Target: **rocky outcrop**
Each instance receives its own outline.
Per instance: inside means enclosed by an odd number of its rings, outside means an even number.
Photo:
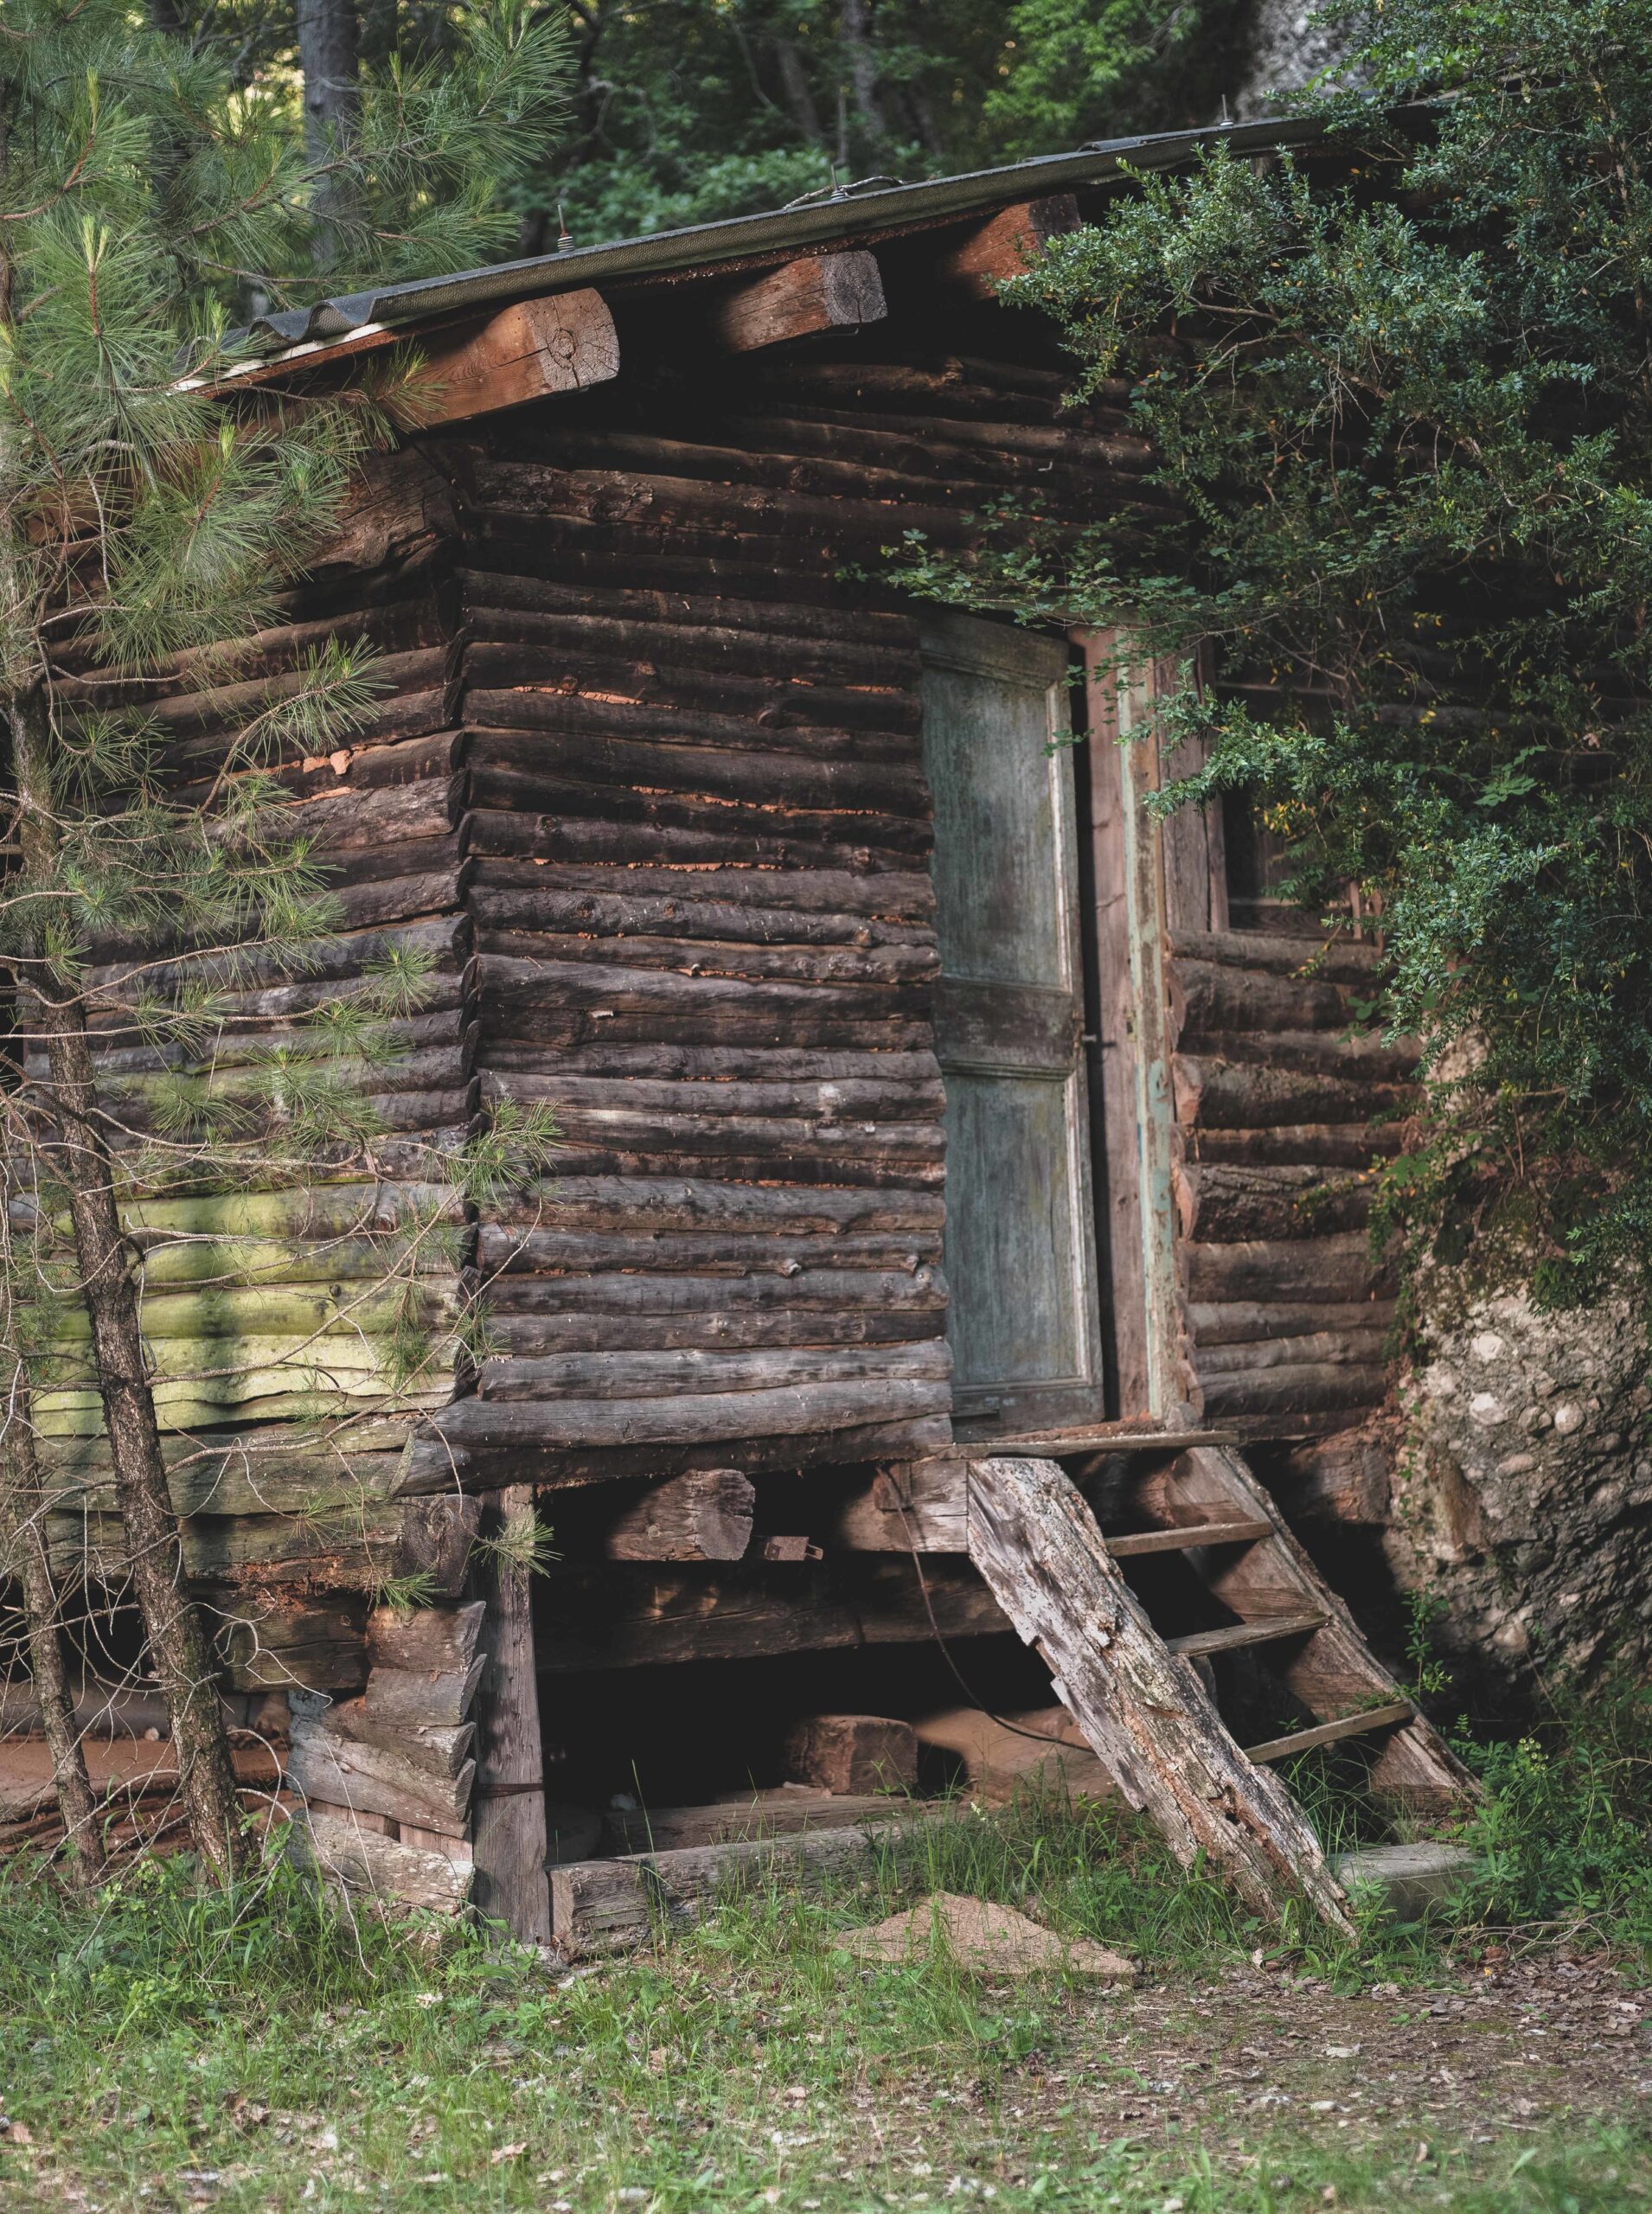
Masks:
[[[1251,10],[1243,57],[1243,76],[1230,104],[1233,120],[1248,120],[1277,112],[1282,96],[1298,89],[1339,61],[1348,43],[1348,24],[1329,25],[1310,0],[1258,0]]]
[[[1419,1287],[1424,1350],[1399,1392],[1404,1420],[1393,1472],[1385,1549],[1399,1585],[1441,1602],[1436,1640],[1465,1688],[1517,1693],[1541,1673],[1591,1678],[1613,1667],[1644,1667],[1652,1653],[1652,1365],[1644,1302],[1625,1294],[1583,1311],[1544,1312],[1520,1289],[1463,1296],[1443,1276]]]

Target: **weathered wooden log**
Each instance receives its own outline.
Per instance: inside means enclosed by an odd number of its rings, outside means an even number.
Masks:
[[[691,1660],[760,1658],[798,1652],[932,1640],[934,1634],[910,1562],[867,1559],[847,1578],[832,1562],[775,1570],[759,1565],[736,1571],[685,1571],[675,1578],[569,1575],[559,1578],[554,1623],[541,1629],[537,1658],[541,1673],[676,1663]],[[936,1558],[925,1570],[936,1622],[948,1639],[998,1634],[1008,1626],[990,1593],[966,1565]]]
[[[392,1728],[451,1725],[467,1721],[485,1663],[479,1655],[464,1668],[420,1670],[375,1665],[368,1674],[364,1712],[375,1724]]]
[[[918,1744],[911,1724],[904,1720],[864,1715],[821,1714],[801,1720],[788,1735],[784,1750],[788,1769],[793,1779],[841,1795],[913,1790],[918,1778]]]
[[[1214,1422],[1261,1417],[1281,1422],[1292,1430],[1300,1426],[1293,1418],[1333,1413],[1348,1416],[1356,1410],[1378,1406],[1385,1397],[1390,1379],[1386,1366],[1374,1360],[1367,1366],[1336,1362],[1258,1366],[1239,1372],[1200,1375],[1207,1417]]]
[[[1051,239],[1074,231],[1080,223],[1077,202],[1073,194],[1060,193],[1020,203],[1003,209],[973,229],[963,241],[943,247],[935,272],[944,280],[956,284],[973,298],[993,298],[1001,285],[1033,266]]]
[[[963,1456],[938,1456],[926,1460],[893,1464],[880,1470],[871,1484],[846,1496],[825,1524],[823,1533],[834,1547],[868,1552],[968,1553],[968,1462]]]
[[[173,1509],[182,1516],[280,1515],[304,1512],[328,1513],[390,1497],[410,1418],[343,1427],[330,1439],[323,1430],[296,1434],[285,1424],[215,1440],[209,1435],[169,1435],[163,1441]],[[61,1511],[116,1512],[107,1439],[100,1437],[42,1441],[42,1478],[48,1501]]]
[[[477,1585],[485,1601],[480,1648],[487,1663],[477,1707],[479,1724],[476,1803],[472,1810],[477,1903],[483,1914],[503,1920],[515,1937],[525,1943],[550,1942],[551,1904],[547,1871],[548,1838],[529,1565],[503,1542],[535,1516],[532,1488],[516,1483],[490,1499],[483,1528],[494,1548],[478,1557]]]
[[[1392,1328],[1396,1309],[1393,1300],[1373,1300],[1361,1302],[1296,1304],[1288,1302],[1189,1305],[1185,1311],[1189,1333],[1196,1347],[1231,1346],[1303,1335],[1317,1331],[1347,1334],[1386,1333]]]
[[[181,989],[215,988],[225,1019],[252,1019],[263,1014],[289,1014],[320,1004],[336,992],[328,989],[383,969],[400,958],[416,961],[437,973],[461,971],[472,949],[472,930],[467,917],[458,916],[391,928],[320,937],[306,948],[304,982],[288,982],[286,957],[272,948],[254,945],[218,957],[208,955],[184,963],[136,957],[87,965],[86,989],[94,998],[118,995],[120,987],[140,972],[143,992],[159,1000]]]
[[[1363,1226],[1369,1218],[1373,1197],[1370,1173],[1330,1177],[1308,1164],[1252,1165],[1185,1162],[1175,1174],[1175,1192],[1181,1236],[1209,1243],[1317,1237]]]
[[[798,1315],[861,1309],[884,1315],[894,1310],[929,1313],[944,1309],[947,1290],[937,1270],[926,1267],[868,1271],[848,1266],[755,1276],[681,1275],[669,1271],[657,1274],[608,1274],[532,1280],[503,1278],[494,1287],[489,1307],[496,1332],[510,1328],[506,1316],[668,1315],[713,1309],[721,1318],[742,1309],[781,1309]]]
[[[734,1465],[749,1473],[875,1462],[885,1458],[919,1457],[945,1449],[952,1443],[950,1415],[938,1412],[893,1419],[838,1421],[817,1430],[766,1435],[740,1434],[709,1440],[645,1442],[640,1444],[534,1448],[530,1462],[533,1482],[541,1488],[579,1488],[612,1481],[654,1481],[697,1467]],[[516,1446],[458,1446],[433,1438],[418,1442],[405,1457],[399,1482],[404,1494],[444,1488],[458,1482],[473,1490],[496,1489],[523,1469],[522,1455]]]
[[[887,312],[876,260],[868,252],[852,250],[818,254],[784,264],[758,277],[740,281],[719,302],[712,315],[712,328],[718,342],[734,352],[747,352],[830,329],[855,329],[882,320]]]
[[[478,915],[478,949],[487,958],[515,957],[543,968],[590,963],[608,970],[657,969],[684,972],[695,978],[725,976],[755,980],[787,979],[812,985],[860,984],[878,988],[934,982],[939,976],[938,956],[932,942],[867,945],[716,942],[625,934],[616,937],[494,928]],[[869,1016],[878,1012],[875,1001],[862,1011]]]
[[[368,1666],[364,1601],[355,1595],[331,1594],[323,1598],[214,1587],[199,1593],[230,1686],[237,1691],[354,1690],[364,1681]]]
[[[607,1390],[618,1399],[639,1404],[663,1396],[677,1402],[706,1395],[769,1397],[821,1386],[865,1385],[874,1387],[899,1380],[945,1380],[951,1373],[951,1355],[944,1339],[932,1338],[912,1346],[843,1350],[805,1349],[721,1353],[696,1351],[554,1356],[541,1360],[488,1359],[482,1363],[478,1405],[491,1409],[510,1402],[556,1400],[564,1405]],[[685,1405],[682,1420],[693,1420]]]
[[[1354,1931],[1344,1899],[1308,1820],[1276,1776],[1245,1759],[1194,1673],[1168,1653],[1105,1549],[1092,1516],[1057,1463],[991,1457],[972,1468],[970,1554],[1026,1642],[1034,1643],[1052,1669],[1055,1689],[1132,1805],[1147,1813],[1184,1866],[1203,1858],[1233,1885],[1250,1909],[1274,1923],[1288,1921],[1302,1896],[1340,1936]]]
[[[599,1274],[616,1270],[656,1276],[688,1286],[707,1277],[730,1289],[730,1306],[743,1299],[763,1305],[763,1293],[733,1294],[734,1283],[776,1276],[791,1283],[814,1273],[914,1275],[938,1264],[942,1248],[938,1232],[903,1228],[839,1232],[810,1227],[803,1206],[808,1197],[830,1187],[794,1186],[801,1227],[795,1236],[783,1220],[770,1232],[663,1231],[652,1237],[593,1229],[526,1229],[485,1224],[477,1231],[477,1269],[490,1289],[490,1305],[501,1313],[559,1311]],[[859,1188],[866,1197],[906,1197],[911,1187],[885,1187]],[[636,1296],[639,1307],[648,1296],[640,1285]],[[566,1277],[566,1293],[556,1287]]]
[[[639,1311],[624,1315],[573,1311],[514,1319],[494,1317],[490,1301],[487,1342],[497,1353],[537,1357],[560,1353],[804,1347],[836,1347],[901,1343],[934,1337],[940,1319],[938,1309],[857,1310],[842,1313],[767,1311],[727,1314],[714,1308],[681,1312]]]
[[[1369,995],[1373,981],[1390,965],[1373,944],[1341,937],[1319,937],[1305,940],[1247,930],[1207,931],[1176,929],[1171,932],[1171,950],[1175,959],[1234,967],[1287,978],[1358,987]]]
[[[1284,1366],[1381,1367],[1388,1335],[1383,1328],[1341,1327],[1269,1339],[1255,1339],[1241,1343],[1194,1347],[1194,1368],[1202,1384],[1215,1379],[1254,1377],[1269,1369]]]
[[[780,1043],[810,1040],[823,1045],[921,1047],[929,1042],[928,993],[922,984],[833,983],[696,975],[608,962],[520,958],[491,952],[478,956],[476,966],[483,1021],[496,1032],[537,1037],[548,1046],[590,1034],[593,1024],[610,1023],[615,1038],[657,1037],[663,1042],[707,1037]]]
[[[270,1237],[179,1238],[160,1232],[144,1255],[144,1279],[149,1289],[190,1284],[289,1287],[355,1281],[374,1287],[394,1279],[425,1278],[451,1282],[470,1245],[470,1234],[448,1232],[445,1237],[323,1237],[310,1242],[285,1241]]]
[[[944,1219],[944,1202],[933,1194],[820,1189],[794,1192],[696,1179],[558,1178],[547,1186],[525,1188],[511,1212],[497,1211],[500,1222],[528,1221],[542,1231],[598,1230],[608,1234],[700,1232],[745,1234],[772,1230],[788,1234],[889,1232],[900,1233],[940,1231]]]
[[[440,1853],[378,1835],[363,1826],[364,1818],[311,1811],[291,1822],[282,1834],[282,1846],[300,1866],[311,1869],[351,1899],[361,1899],[393,1910],[458,1915],[468,1903],[473,1878],[471,1867]]]
[[[672,659],[639,663],[542,643],[480,638],[465,647],[465,677],[477,700],[528,693],[534,726],[631,738],[655,737],[671,745],[707,742],[739,748],[773,735],[777,757],[800,752],[806,736],[809,754],[866,762],[910,763],[916,754],[921,710],[915,692],[846,687],[791,676],[783,642],[776,642],[766,675],[717,672]],[[515,701],[494,719],[507,729],[521,723],[523,703]],[[532,754],[519,745],[513,750],[517,766],[535,766]],[[502,740],[497,758],[512,758]]]
[[[870,814],[877,822],[927,821],[927,796],[920,769],[904,761],[865,760],[858,734],[846,733],[839,758],[823,752],[817,731],[793,733],[797,750],[788,752],[777,742],[787,734],[740,723],[718,743],[697,739],[683,713],[584,701],[559,693],[477,691],[468,702],[477,719],[469,756],[473,790],[482,805],[502,803],[488,793],[507,794],[519,804],[555,807],[565,779],[595,787],[642,788],[646,792],[772,805],[780,798],[794,809]],[[610,789],[606,806],[614,808],[621,795]]]
[[[582,390],[615,378],[619,371],[619,349],[611,314],[599,291],[582,289],[515,303],[492,315],[482,326],[455,341],[434,346],[409,400],[418,426],[468,419],[564,392]]]
[[[938,1073],[933,1082],[842,1082],[823,1079],[812,1083],[716,1081],[650,1081],[641,1077],[569,1074],[558,1068],[531,1075],[512,1070],[490,1072],[483,1088],[483,1098],[547,1099],[587,1113],[625,1110],[636,1114],[702,1117],[773,1117],[807,1123],[885,1122],[901,1125],[937,1120],[944,1111],[944,1091]]]
[[[911,1817],[918,1809],[884,1791],[844,1795],[790,1782],[779,1787],[726,1795],[706,1804],[664,1808],[609,1809],[601,1820],[599,1833],[621,1855],[674,1852],[695,1847],[797,1836]],[[591,1848],[560,1857],[569,1860],[584,1859]]]
[[[1326,1299],[1336,1302],[1351,1302],[1392,1293],[1392,1271],[1372,1260],[1367,1239],[1358,1232],[1282,1242],[1252,1241],[1191,1245],[1185,1249],[1188,1297],[1198,1304]]]
[[[539,850],[584,860],[627,853],[641,861],[762,861],[792,855],[826,868],[907,868],[932,846],[934,835],[925,817],[822,806],[788,806],[783,815],[756,799],[704,797],[691,788],[648,786],[641,790],[611,778],[477,763],[470,774],[470,791],[478,810],[513,810],[541,822],[535,839]]]
[[[1361,1084],[1414,1085],[1419,1058],[1413,1045],[1390,1042],[1377,1033],[1350,1034],[1346,1026],[1312,1029],[1233,1031],[1184,1036],[1175,1059],[1258,1065],[1276,1072]],[[1329,1110],[1330,1118],[1336,1118],[1338,1110]]]
[[[884,501],[789,492],[766,486],[645,470],[567,468],[535,463],[515,452],[507,462],[481,459],[475,470],[476,498],[496,514],[529,514],[542,522],[550,517],[622,524],[644,520],[654,533],[770,535],[781,541],[778,554],[792,540],[792,562],[776,566],[796,566],[796,540],[806,539],[814,560],[875,548],[887,537],[890,516]],[[928,503],[916,496],[905,504],[901,522],[909,530],[927,533],[941,545],[961,545],[974,534],[975,518],[935,499],[929,487]]]
[[[934,931],[925,922],[890,921],[868,912],[865,899],[858,910],[839,911],[688,897],[682,891],[647,896],[630,889],[601,893],[563,887],[561,873],[534,872],[541,881],[518,889],[496,889],[483,881],[470,893],[470,909],[480,925],[490,931],[523,931],[559,938],[578,933],[664,943],[673,940],[708,940],[727,947],[743,944],[933,949]],[[702,883],[694,888],[702,895],[708,887]]]
[[[754,610],[716,600],[700,601],[699,615],[664,613],[658,595],[605,594],[596,605],[586,597],[567,607],[553,587],[512,579],[496,580],[519,587],[514,595],[494,591],[495,579],[477,578],[467,604],[467,627],[473,640],[537,645],[582,661],[606,658],[618,667],[666,666],[759,679],[769,684],[792,679],[837,688],[869,685],[916,694],[921,664],[909,640],[887,644],[840,630],[834,635],[801,610],[797,627],[776,622],[774,610],[761,610],[764,620],[751,620]],[[624,603],[641,598],[645,604],[633,611]]]
[[[289,1702],[292,1711],[286,1775],[290,1789],[336,1806],[406,1819],[448,1836],[463,1837],[476,1763],[468,1761],[451,1776],[432,1773],[401,1750],[357,1743],[346,1736],[330,1718],[330,1700],[315,1694],[290,1690]]]
[[[756,1493],[739,1469],[698,1470],[663,1481],[618,1515],[603,1533],[602,1551],[609,1559],[736,1561],[743,1558],[751,1540]]]
[[[400,1577],[418,1579],[426,1597],[456,1597],[464,1584],[480,1524],[481,1502],[456,1492],[408,1499],[402,1505],[395,1567]]]
[[[894,1801],[888,1821],[838,1828],[816,1828],[796,1836],[742,1841],[611,1859],[587,1860],[557,1867],[551,1873],[554,1940],[561,1950],[574,1957],[599,1956],[644,1946],[660,1928],[689,1925],[744,1887],[772,1883],[778,1878],[800,1889],[842,1881],[886,1855],[896,1855],[921,1832],[921,1820],[903,1819]]]
[[[325,1712],[326,1728],[330,1737],[387,1753],[412,1768],[447,1782],[458,1777],[469,1762],[476,1732],[474,1723],[443,1724],[426,1716],[411,1724],[388,1724],[361,1698],[334,1702]]]
[[[1266,1129],[1200,1128],[1187,1136],[1188,1155],[1202,1162],[1258,1166],[1298,1164],[1323,1170],[1366,1170],[1405,1150],[1406,1133],[1399,1121],[1378,1125],[1361,1123],[1286,1124]]]
[[[189,1516],[180,1523],[184,1568],[191,1578],[227,1579],[253,1570],[261,1586],[295,1582],[311,1590],[362,1588],[391,1569],[399,1556],[403,1507],[394,1504],[357,1501],[328,1512],[311,1507],[290,1514],[254,1513],[236,1517]],[[53,1566],[109,1584],[120,1584],[130,1572],[130,1552],[125,1528],[118,1513],[57,1512],[47,1515],[47,1535]]]
[[[1317,1030],[1347,1027],[1351,1017],[1346,992],[1331,983],[1204,962],[1180,960],[1171,967],[1173,1014],[1182,1038],[1239,1032]]]
[[[750,600],[708,591],[644,590],[614,581],[596,597],[585,583],[529,569],[515,574],[503,567],[461,569],[458,579],[468,611],[491,608],[548,611],[605,625],[616,620],[727,632],[733,639],[755,643],[762,634],[774,632],[791,639],[826,640],[856,654],[875,650],[906,656],[908,669],[918,666],[919,627],[909,613],[784,598]]]
[[[785,870],[731,864],[705,867],[636,867],[619,871],[609,865],[485,854],[474,863],[473,897],[500,888],[562,904],[575,924],[584,916],[653,914],[660,919],[655,935],[703,913],[713,933],[738,936],[757,931],[784,937],[796,926],[804,937],[816,927],[849,934],[878,929],[929,932],[934,919],[933,894],[927,878],[893,869],[860,873],[802,865]]]
[[[221,1341],[255,1344],[290,1337],[297,1344],[314,1336],[383,1337],[400,1322],[432,1328],[452,1323],[460,1308],[455,1288],[417,1279],[409,1285],[330,1288],[212,1285],[192,1292],[156,1291],[146,1294],[140,1311],[146,1340],[202,1345],[198,1366],[208,1368],[236,1357]],[[86,1342],[91,1334],[83,1315],[68,1309],[54,1317],[54,1344],[67,1347]]]
[[[535,857],[554,863],[769,868],[794,867],[831,873],[896,875],[906,873],[930,843],[920,825],[884,818],[848,818],[830,813],[779,816],[754,809],[716,811],[651,794],[616,794],[598,785],[560,784],[553,812],[541,808],[542,791],[510,771],[484,770],[469,785],[473,804],[463,827],[471,854]]]
[[[1338,1075],[1302,1072],[1268,1061],[1227,1061],[1202,1055],[1177,1054],[1173,1066],[1177,1117],[1184,1126],[1262,1131],[1286,1123],[1364,1124],[1378,1115],[1401,1115],[1415,1106],[1418,1095],[1413,1086],[1370,1079],[1354,1065]]]
[[[784,1118],[631,1114],[618,1109],[586,1110],[570,1104],[556,1117],[560,1141],[572,1168],[618,1170],[657,1165],[663,1173],[719,1167],[731,1177],[753,1173],[730,1164],[756,1161],[767,1164],[767,1174],[778,1174],[784,1163],[801,1181],[939,1184],[945,1136],[940,1123],[857,1122],[845,1124]]]
[[[366,1640],[374,1668],[393,1669],[411,1673],[468,1673],[477,1653],[485,1610],[484,1601],[476,1600],[458,1607],[436,1607],[400,1609],[387,1606],[375,1609],[366,1620]]]

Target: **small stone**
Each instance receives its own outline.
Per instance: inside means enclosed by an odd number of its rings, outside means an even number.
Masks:
[[[1470,1419],[1482,1427],[1496,1426],[1508,1419],[1507,1410],[1502,1402],[1492,1394],[1482,1392],[1474,1395],[1470,1405]]]
[[[1488,1331],[1476,1334],[1471,1342],[1472,1350],[1476,1359],[1483,1364],[1489,1364],[1497,1360],[1505,1350],[1505,1341],[1495,1333]]]
[[[1585,1417],[1583,1409],[1572,1402],[1564,1402],[1554,1410],[1553,1417],[1554,1428],[1562,1435],[1570,1435],[1582,1426]]]

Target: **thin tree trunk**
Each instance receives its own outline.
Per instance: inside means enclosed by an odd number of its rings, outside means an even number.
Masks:
[[[813,145],[823,148],[826,142],[805,63],[797,42],[779,37],[772,42],[776,65],[784,100],[800,132]]]
[[[74,1717],[74,1701],[62,1649],[61,1603],[49,1559],[29,1394],[21,1358],[13,1351],[14,1374],[0,1438],[0,1533],[4,1534],[21,1584],[35,1695],[41,1710],[67,1848],[68,1870],[77,1890],[90,1891],[99,1882],[106,1866],[98,1811]]]
[[[206,1633],[187,1589],[179,1530],[172,1507],[141,1333],[136,1256],[122,1232],[115,1194],[114,1164],[98,1123],[95,1078],[83,1001],[49,972],[40,979],[61,1172],[65,1184],[111,1452],[115,1488],[152,1667],[169,1709],[182,1800],[195,1848],[220,1875],[230,1874],[241,1857],[241,1824],[236,1783]],[[12,700],[10,712],[24,863],[37,883],[49,880],[58,844],[52,807],[48,724],[42,694],[37,690]]]
[[[876,50],[872,41],[870,0],[842,0],[841,35],[845,54],[848,84],[856,115],[861,125],[868,150],[880,147],[887,135],[878,104],[880,74]]]
[[[297,13],[300,64],[303,77],[306,159],[318,170],[336,161],[353,137],[360,104],[359,70],[360,33],[355,0],[298,0]],[[341,225],[351,214],[354,197],[348,183],[335,173],[319,182],[313,203],[322,222],[316,258],[322,266],[340,258]]]

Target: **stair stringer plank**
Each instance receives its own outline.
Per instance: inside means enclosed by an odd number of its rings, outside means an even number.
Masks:
[[[1168,1651],[1109,1556],[1092,1514],[1059,1464],[1046,1460],[993,1457],[971,1462],[969,1520],[970,1557],[1025,1642],[1034,1643],[1053,1672],[1055,1692],[1130,1802],[1152,1820],[1182,1865],[1191,1865],[1201,1852],[1257,1914],[1278,1923],[1301,1897],[1341,1935],[1354,1934],[1346,1901],[1305,1815],[1271,1771],[1252,1764],[1229,1733],[1194,1671]]]
[[[1329,1618],[1284,1679],[1317,1712],[1304,1686],[1316,1664],[1342,1678],[1366,1678],[1372,1695],[1400,1696],[1400,1686],[1374,1654],[1348,1605],[1325,1581],[1241,1455],[1226,1448],[1199,1448],[1183,1456],[1193,1480],[1177,1486],[1179,1496],[1190,1504],[1231,1508],[1264,1520],[1271,1526],[1272,1560],[1306,1601],[1324,1609]],[[1444,1813],[1471,1805],[1479,1795],[1474,1778],[1425,1718],[1417,1713],[1410,1722],[1393,1731],[1372,1763],[1371,1783],[1420,1812]],[[1246,1616],[1245,1578],[1264,1550],[1258,1546],[1207,1578],[1212,1590],[1242,1616]]]

